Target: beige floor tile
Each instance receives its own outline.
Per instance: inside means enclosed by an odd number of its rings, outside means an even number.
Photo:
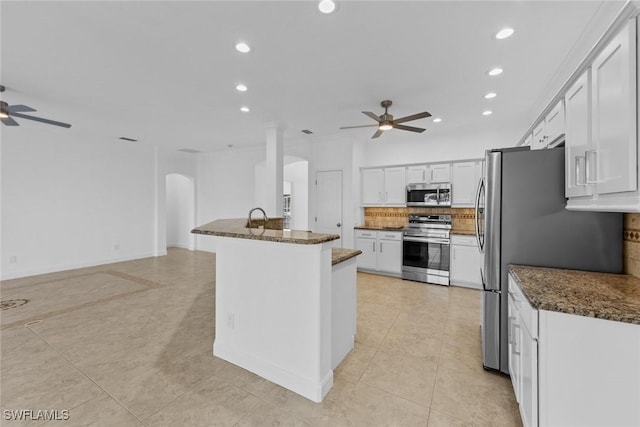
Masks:
[[[418,358],[387,352],[381,349],[376,354],[361,379],[361,383],[372,386],[426,407],[431,403],[438,365],[437,360]]]
[[[437,374],[436,383],[431,409],[447,415],[454,416],[467,422],[500,426],[521,426],[517,403],[513,394],[509,378],[500,375],[487,372],[482,377],[470,376],[464,373],[448,370],[440,367]]]
[[[266,402],[262,401],[258,405],[253,411],[243,417],[235,426],[238,427],[261,427],[266,426],[301,427],[310,426],[305,421],[301,420]]]
[[[480,426],[480,424],[474,424],[454,417],[437,411],[432,409],[429,414],[428,427],[473,427]]]
[[[19,327],[6,330],[0,332],[2,343],[1,367],[0,402],[1,410],[38,409],[69,409],[89,400],[101,393],[101,389],[91,381],[57,352],[27,328]]]
[[[256,409],[260,402],[258,398],[218,377],[213,376],[204,380],[169,404],[163,406],[161,410],[144,420],[145,424],[152,426],[208,426],[212,425],[221,426],[232,426]]]
[[[396,324],[389,330],[380,346],[380,348],[389,352],[420,358],[425,358],[433,361],[437,361],[440,355],[442,344],[442,336],[434,335],[432,331],[428,329],[428,325],[424,328],[414,327],[408,327],[404,324]]]
[[[124,427],[142,427],[143,425],[133,414],[109,396],[104,393],[70,410],[68,421],[63,422],[57,421],[52,421],[46,424],[48,426],[54,426],[59,424],[72,426],[109,427],[113,426]]]
[[[354,348],[337,367],[334,372],[336,374],[341,375],[354,381],[358,381],[369,365],[373,357],[377,350],[376,347],[369,346],[365,344],[356,343]]]

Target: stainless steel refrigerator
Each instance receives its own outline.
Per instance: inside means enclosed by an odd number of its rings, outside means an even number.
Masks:
[[[483,286],[481,335],[482,339],[483,365],[485,369],[498,370],[508,374],[507,315],[508,264],[516,264],[618,273],[622,272],[623,228],[623,218],[621,213],[579,212],[565,210],[564,148],[537,150],[519,148],[491,150],[486,153],[484,175],[480,182],[476,204],[476,233],[480,250],[485,254],[482,275]]]

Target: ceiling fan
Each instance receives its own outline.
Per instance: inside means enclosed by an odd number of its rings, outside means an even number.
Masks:
[[[0,101],[0,121],[7,126],[19,126],[19,123],[12,118],[14,117],[41,122],[44,123],[67,128],[71,128],[71,125],[66,123],[51,120],[34,116],[22,114],[24,112],[35,112],[36,110],[25,105],[9,105],[5,101]],[[6,88],[0,84],[0,92],[4,92]]]
[[[400,124],[406,122],[428,117],[432,115],[427,112],[418,113],[413,115],[407,116],[394,120],[393,115],[388,114],[388,107],[392,106],[392,101],[388,100],[383,100],[380,105],[385,109],[384,114],[378,116],[371,112],[363,111],[362,113],[375,120],[379,123],[378,124],[372,125],[351,126],[347,127],[340,127],[340,129],[346,129],[368,127],[378,127],[378,130],[373,134],[372,138],[378,138],[385,130],[398,129],[420,133],[426,130],[423,128],[413,127]]]

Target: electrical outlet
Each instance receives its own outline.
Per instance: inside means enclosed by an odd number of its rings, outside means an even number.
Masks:
[[[9,264],[17,264],[17,256],[13,255],[9,257]]]
[[[228,313],[227,316],[227,325],[230,329],[234,329],[235,325],[235,314],[233,313]]]

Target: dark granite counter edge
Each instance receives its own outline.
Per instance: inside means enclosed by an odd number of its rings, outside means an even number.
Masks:
[[[332,248],[332,266],[346,261],[359,255],[363,253],[361,250],[350,249],[338,248]]]
[[[615,307],[608,307],[608,312],[602,309],[591,307],[585,305],[581,307],[577,302],[566,299],[563,301],[544,301],[536,297],[527,287],[534,286],[538,284],[530,283],[526,283],[518,274],[518,268],[526,267],[527,268],[536,268],[536,267],[513,265],[509,265],[509,272],[517,282],[523,294],[527,299],[532,307],[538,310],[543,310],[594,318],[605,320],[636,324],[640,325],[640,316],[633,313],[627,313]],[[594,275],[609,274],[607,273],[601,273],[593,272]],[[579,274],[589,274],[589,272],[579,272]],[[546,267],[538,267],[541,269],[546,269]]]

